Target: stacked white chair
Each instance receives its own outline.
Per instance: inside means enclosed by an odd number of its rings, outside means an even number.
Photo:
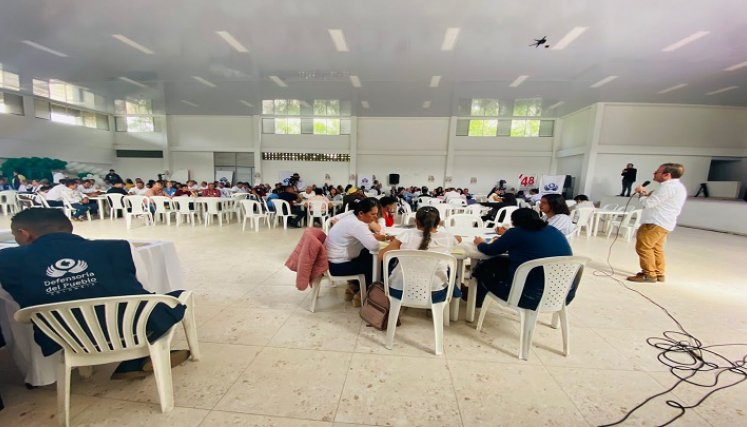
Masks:
[[[63,349],[62,359],[57,368],[58,423],[69,427],[71,369],[77,367],[105,364],[147,357],[151,359],[162,412],[170,412],[174,406],[170,349],[175,327],[151,344],[148,340],[146,330],[147,320],[157,304],[165,304],[172,308],[181,303],[186,303],[187,310],[182,321],[193,361],[199,360],[200,356],[191,292],[185,292],[178,298],[166,295],[140,295],[85,299],[28,307],[16,312],[14,316],[17,322],[31,322]]]
[[[267,227],[270,228],[270,219],[268,215],[262,211],[262,207],[258,201],[245,199],[239,201],[243,210],[243,216],[242,231],[245,231],[247,220],[250,220],[250,227],[253,226],[256,232],[258,232],[260,220],[264,219],[267,223]]]
[[[126,208],[124,213],[127,229],[131,229],[132,219],[135,218],[141,218],[145,219],[146,225],[151,225],[154,223],[152,214],[150,211],[150,205],[149,198],[145,196],[131,195],[122,197]]]
[[[533,334],[539,313],[551,313],[559,315],[563,338],[564,355],[568,355],[570,350],[568,321],[566,303],[567,297],[575,281],[579,279],[578,276],[589,259],[584,257],[569,256],[542,258],[526,262],[520,265],[516,271],[507,300],[502,300],[493,293],[488,292],[481,308],[477,326],[477,332],[481,330],[490,305],[494,302],[519,313],[521,325],[519,359],[528,360]],[[523,292],[529,272],[535,268],[542,268],[544,272],[544,287],[543,294],[536,309],[532,310],[519,307],[519,302]],[[553,317],[553,327],[557,327],[555,323],[555,317]]]
[[[393,345],[397,321],[402,306],[431,310],[434,328],[435,354],[443,354],[443,326],[449,322],[448,309],[455,283],[457,260],[451,255],[435,252],[415,250],[393,250],[384,254],[383,265],[387,267],[394,258],[398,261],[398,265],[402,272],[403,282],[402,299],[393,298],[390,294],[389,285],[389,274],[384,274],[384,289],[390,303],[390,308],[387,327],[385,347],[391,350]],[[445,301],[437,303],[432,303],[432,279],[445,263],[447,267],[448,276],[447,287],[447,297]]]

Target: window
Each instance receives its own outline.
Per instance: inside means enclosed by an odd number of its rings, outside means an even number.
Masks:
[[[115,129],[119,132],[155,132],[155,121],[152,115],[152,100],[144,99],[126,98],[128,99],[118,99],[114,101],[115,113]]]
[[[481,98],[474,99],[460,99],[458,107],[459,114],[463,116],[478,117],[483,118],[461,118],[457,120],[456,136],[543,137],[552,137],[554,129],[554,120],[540,120],[542,99],[538,98],[516,99],[513,104],[501,102],[497,99]]]
[[[340,119],[333,119],[313,118],[313,135],[340,135]]]
[[[529,99],[518,99],[514,101],[513,116],[516,117],[536,117],[541,115],[541,99],[537,98],[531,98]]]
[[[14,91],[20,91],[20,82],[19,75],[8,71],[3,70],[2,64],[0,64],[0,89],[6,89]]]
[[[340,116],[340,100],[318,100],[314,99],[314,116]]]
[[[472,102],[470,114],[473,116],[493,116],[497,117],[499,114],[499,99],[473,99]]]
[[[285,135],[302,134],[325,135],[349,135],[351,128],[351,120],[344,117],[349,116],[350,107],[349,102],[337,100],[315,100],[311,103],[303,100],[289,99],[262,100],[262,111],[265,116],[262,120],[262,133],[267,134],[276,134]]]
[[[498,124],[498,119],[485,119],[483,120],[469,120],[469,127],[468,136],[497,136]]]
[[[38,98],[34,98],[34,114],[36,118],[48,120],[58,123],[85,127],[93,129],[105,130],[109,131],[109,116],[105,114],[84,110],[61,104],[51,102],[45,99]]]
[[[0,92],[0,113],[5,114],[24,115],[23,98],[21,95],[11,94]]]
[[[512,120],[511,127],[510,136],[515,137],[535,137],[539,136],[540,120]]]

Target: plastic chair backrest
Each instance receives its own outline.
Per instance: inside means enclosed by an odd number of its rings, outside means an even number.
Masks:
[[[591,207],[580,207],[575,210],[578,216],[576,222],[577,227],[588,226],[595,210],[595,208]]]
[[[258,201],[246,199],[241,199],[243,200],[239,200],[243,209],[244,214],[249,217],[254,217],[263,215],[262,208]]]
[[[498,210],[494,219],[495,224],[501,224],[506,223],[511,224],[511,214],[516,210],[520,208],[517,206],[504,206]]]
[[[466,200],[459,198],[453,198],[449,200],[448,203],[449,204],[456,207],[465,207],[468,205],[467,204]]]
[[[148,345],[146,326],[149,315],[158,303],[163,303],[172,308],[179,304],[178,298],[166,295],[136,295],[76,300],[28,307],[16,312],[14,316],[18,322],[31,322],[67,352],[77,355],[94,355],[141,348]]]
[[[600,208],[600,210],[605,211],[614,211],[618,209],[620,205],[616,204],[606,204]]]
[[[569,207],[569,208],[576,205],[578,203],[574,200],[565,200],[567,207]]]
[[[308,208],[311,216],[316,217],[321,217],[326,215],[328,211],[329,207],[327,202],[321,201],[312,201],[308,203]]]
[[[280,199],[273,199],[272,202],[278,215],[282,216],[286,216],[291,215],[291,211],[289,203],[287,201]]]
[[[455,214],[450,216],[446,220],[446,228],[471,228],[469,227],[478,228],[484,228],[484,224],[482,219],[478,216],[471,214]]]
[[[47,201],[45,197],[40,195],[34,195],[33,200],[35,206],[38,207],[50,208],[50,206]]]
[[[149,213],[149,201],[147,196],[133,195],[123,196],[123,199],[125,205],[131,208],[131,214],[142,214]]]
[[[231,198],[241,200],[249,198],[250,194],[248,193],[235,193],[231,195]]]
[[[427,206],[428,205],[433,206],[438,206],[444,204],[444,201],[440,199],[436,198],[431,198],[426,201]]]
[[[206,209],[207,214],[215,214],[220,215],[222,212],[220,208],[222,205],[223,200],[218,197],[201,197],[200,200],[205,203]]]
[[[552,312],[561,310],[565,305],[568,294],[579,272],[590,258],[575,256],[560,256],[536,259],[522,264],[516,270],[507,301],[507,305],[517,307],[525,286],[527,277],[533,268],[544,268],[544,287],[542,297],[535,311],[542,312]]]
[[[153,196],[149,198],[154,204],[156,208],[156,213],[162,213],[167,212],[167,205],[171,205],[171,199],[167,197],[163,196]]]
[[[410,205],[410,204],[403,200],[402,200],[400,204],[405,214],[409,214],[412,213],[412,209]]]
[[[265,196],[266,197],[262,197],[261,200],[264,210],[267,213],[274,213],[274,211],[270,210],[270,209],[267,203],[267,197]]]
[[[123,199],[124,195],[123,194],[115,193],[110,193],[105,195],[109,203],[111,209],[124,209]]]
[[[194,210],[189,208],[191,207],[189,205],[192,200],[189,196],[179,196],[172,198],[172,201],[175,205],[176,209],[179,213],[188,214],[194,212]]]
[[[627,211],[623,217],[620,223],[620,227],[629,227],[634,226],[640,222],[640,213],[643,211],[639,209],[637,210]]]
[[[432,307],[432,283],[436,274],[445,264],[447,268],[448,279],[446,284],[448,288],[448,296],[452,293],[455,281],[457,260],[452,255],[424,250],[392,250],[384,254],[383,265],[389,267],[391,259],[396,259],[402,274],[402,304],[406,306],[428,308]],[[389,276],[384,274],[384,285],[387,295],[389,291]]]

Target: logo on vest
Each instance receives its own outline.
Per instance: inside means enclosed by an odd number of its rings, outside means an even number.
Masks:
[[[44,281],[45,289],[48,294],[54,295],[77,290],[97,285],[97,280],[95,273],[87,271],[88,265],[84,260],[76,260],[69,258],[64,258],[57,261],[46,269],[46,275],[52,279]]]
[[[68,273],[77,274],[83,272],[88,268],[88,264],[84,261],[67,258],[64,258],[57,261],[52,265],[47,268],[46,272],[47,276],[54,278],[61,277]]]

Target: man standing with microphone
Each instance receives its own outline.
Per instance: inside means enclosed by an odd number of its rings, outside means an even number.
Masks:
[[[653,283],[665,281],[665,265],[664,246],[667,236],[675,227],[676,221],[687,198],[687,193],[686,189],[679,179],[684,173],[684,168],[681,164],[671,163],[664,163],[655,171],[653,180],[661,184],[657,190],[649,192],[645,188],[651,181],[646,181],[634,191],[640,195],[640,204],[644,207],[641,216],[641,225],[637,232],[636,239],[636,251],[640,260],[641,272],[627,278],[628,281]]]

